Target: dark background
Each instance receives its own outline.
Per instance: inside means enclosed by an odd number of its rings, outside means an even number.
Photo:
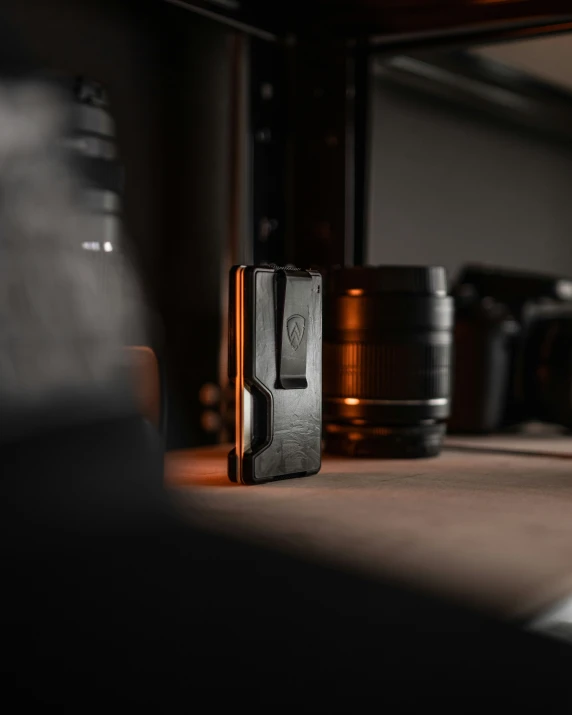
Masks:
[[[354,261],[429,260],[434,248],[452,246],[434,260],[456,268],[463,257],[462,236],[470,233],[472,246],[481,245],[479,226],[485,223],[496,229],[485,236],[491,245],[499,247],[506,233],[551,222],[555,245],[564,246],[564,201],[566,168],[554,170],[545,203],[539,204],[538,178],[512,203],[537,207],[535,224],[522,214],[520,225],[505,214],[506,197],[515,195],[512,174],[505,181],[496,171],[497,151],[468,151],[477,139],[494,137],[521,156],[534,156],[526,166],[514,164],[513,173],[523,187],[529,166],[564,165],[563,151],[544,148],[542,139],[519,138],[511,125],[502,131],[487,116],[467,113],[458,147],[448,147],[449,125],[459,126],[459,111],[411,93],[407,96],[375,77],[369,118],[364,52],[358,47],[350,63],[342,33],[358,34],[365,26],[391,40],[384,53],[411,51],[420,37],[399,34],[454,26],[470,33],[450,42],[483,39],[493,21],[528,16],[527,24],[539,23],[539,13],[566,11],[563,2],[527,2],[505,3],[359,2],[341,12],[344,3],[327,3],[333,13],[320,24],[322,3],[308,3],[300,14],[284,4],[272,22],[262,3],[244,2],[236,17],[249,21],[249,10],[264,10],[258,25],[280,36],[252,36],[163,0],[53,0],[4,0],[2,10],[16,32],[47,67],[72,74],[85,74],[103,83],[109,92],[122,160],[126,170],[125,223],[150,310],[159,316],[160,356],[167,369],[168,417],[167,448],[189,447],[217,441],[220,404],[202,405],[198,395],[204,384],[224,385],[227,271],[234,262],[294,262],[307,267]],[[479,203],[482,187],[495,191],[499,201],[488,200],[484,213]],[[497,39],[527,36],[521,28],[497,30]],[[213,2],[188,2],[196,8],[215,7]],[[473,157],[473,164],[455,164],[456,157]],[[272,86],[272,100],[264,99],[263,86]],[[478,21],[482,30],[471,35],[470,22]],[[444,41],[425,37],[426,47]],[[299,32],[296,43],[283,29]],[[366,119],[375,131],[363,134]],[[442,163],[447,149],[450,162],[446,170]],[[518,257],[538,255],[528,249]],[[209,430],[205,416],[216,420]],[[531,227],[528,246],[535,241]]]
[[[229,156],[233,33],[225,27],[170,4],[153,0],[137,2],[56,0],[6,0],[1,9],[15,31],[46,67],[72,74],[84,74],[103,83],[109,92],[112,112],[116,120],[121,157],[126,170],[125,209],[126,228],[151,309],[159,312],[165,329],[165,353],[169,377],[169,446],[192,445],[200,440],[200,414],[188,406],[195,404],[201,384],[219,381],[218,351],[220,339],[221,269],[220,258],[223,241],[229,229]]]

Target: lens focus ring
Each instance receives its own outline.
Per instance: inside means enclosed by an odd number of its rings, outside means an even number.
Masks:
[[[449,339],[443,344],[420,343],[382,344],[350,343],[324,343],[324,397],[359,398],[385,400],[424,400],[449,396],[451,359],[451,344]]]

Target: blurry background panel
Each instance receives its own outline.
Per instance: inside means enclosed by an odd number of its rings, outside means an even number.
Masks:
[[[509,119],[499,116],[482,102],[480,108],[455,99],[456,91],[461,98],[471,82],[460,75],[456,80],[459,89],[450,89],[448,99],[387,80],[381,63],[373,64],[369,168],[370,178],[367,256],[368,263],[434,263],[444,265],[452,276],[468,261],[485,262],[509,267],[572,274],[572,208],[568,199],[572,182],[572,144],[568,138],[541,126],[550,112],[550,105],[535,104],[530,112],[519,111],[518,102],[527,107],[528,98],[507,90],[500,98],[516,102]],[[562,81],[564,71],[558,59],[567,53],[572,57],[572,39],[563,37],[483,48],[478,55],[497,62],[498,85],[491,85],[491,95],[504,84],[503,70],[521,71],[537,65],[541,81],[557,79]],[[572,122],[572,96],[559,97],[559,121]],[[536,41],[542,44],[544,64],[534,62]],[[572,70],[568,70],[571,89]]]
[[[509,67],[545,81],[556,84],[567,90],[572,90],[572,39],[568,33],[556,35],[490,45],[471,49],[472,53],[491,60],[499,62]]]
[[[531,26],[548,26],[565,21],[570,8],[566,0],[328,0],[309,0],[304,3],[270,2],[266,0],[166,0],[190,8],[209,17],[217,17],[222,21],[283,37],[289,33],[321,32],[326,31],[344,37],[368,36],[373,43],[384,42],[388,39],[405,39],[418,45],[420,41],[433,39],[436,33],[445,31],[471,35],[506,31],[512,27],[518,31]]]

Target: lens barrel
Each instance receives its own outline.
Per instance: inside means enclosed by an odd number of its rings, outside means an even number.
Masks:
[[[110,110],[106,92],[100,84],[84,77],[77,77],[73,87],[73,122],[68,143],[74,151],[74,161],[79,175],[83,180],[88,211],[100,222],[99,234],[101,239],[100,250],[106,254],[119,249],[122,243],[121,197],[123,190],[123,167],[119,161],[115,136],[115,123]]]
[[[439,454],[445,432],[445,421],[449,415],[452,354],[453,300],[448,296],[445,270],[440,267],[412,266],[334,268],[326,278],[323,382],[324,404],[324,434],[326,451],[351,456],[398,458],[430,457]]]

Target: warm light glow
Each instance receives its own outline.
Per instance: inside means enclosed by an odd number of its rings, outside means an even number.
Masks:
[[[361,433],[357,432],[352,432],[347,435],[349,440],[355,442],[360,441],[364,439],[364,437]]]
[[[345,398],[343,402],[347,405],[355,406],[353,405],[359,405],[360,401],[359,399],[355,398]]]
[[[237,457],[237,481],[242,482],[242,461],[244,454],[244,434],[243,430],[244,426],[243,420],[244,416],[244,405],[243,401],[245,392],[243,375],[244,321],[243,323],[244,313],[243,289],[244,283],[243,267],[237,269],[235,288],[235,340],[236,338],[235,349],[236,358],[235,405],[236,412],[235,419],[235,445]]]
[[[364,292],[363,289],[350,289],[347,291],[349,296],[359,296],[363,295]]]
[[[159,366],[155,352],[147,346],[130,346],[126,348],[135,376],[135,390],[142,414],[159,429],[161,410],[161,392]]]

